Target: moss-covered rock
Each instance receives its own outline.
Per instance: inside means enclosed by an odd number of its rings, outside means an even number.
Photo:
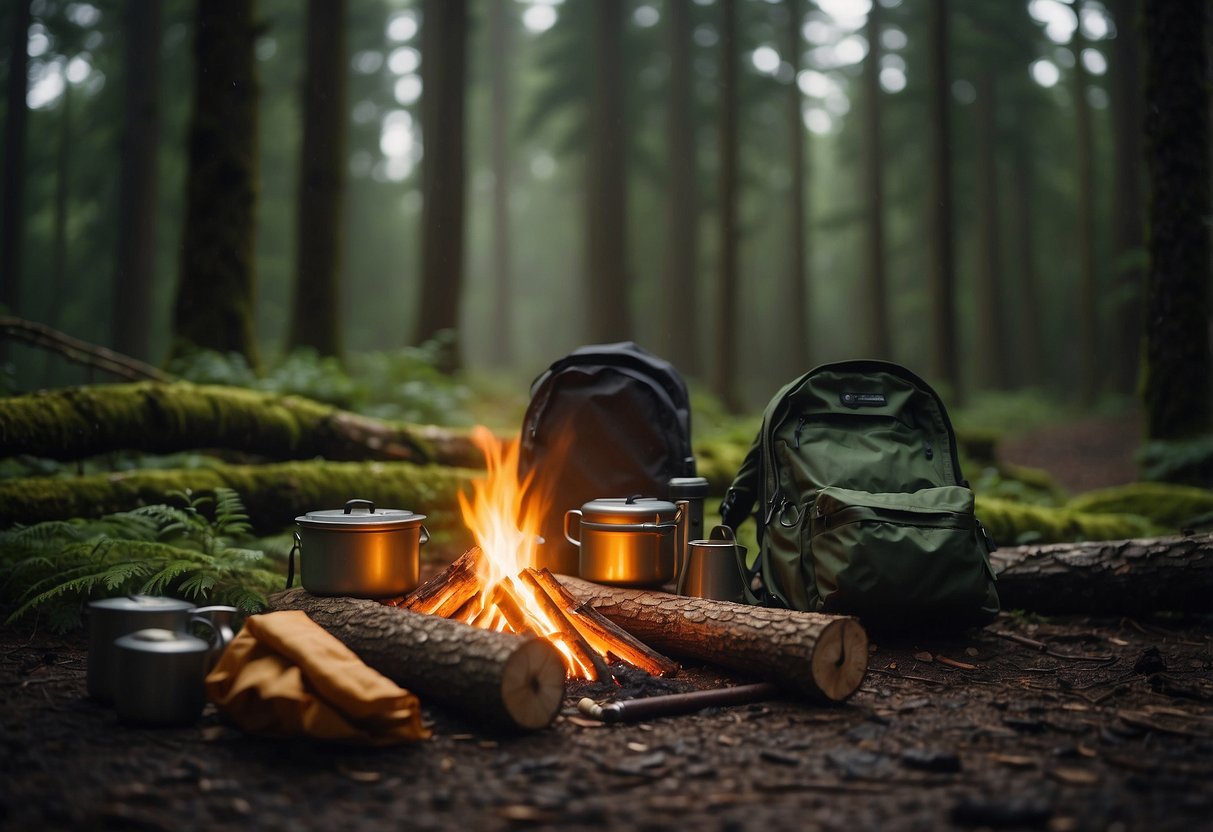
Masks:
[[[1195,526],[1213,523],[1213,491],[1194,487],[1164,483],[1142,482],[1096,490],[1079,495],[1067,504],[1068,509],[1089,514],[1131,514],[1147,518],[1156,525],[1176,531]]]
[[[1090,540],[1113,540],[1156,535],[1165,532],[1147,518],[1131,514],[1088,513],[1075,510],[1071,507],[1059,508],[1024,504],[994,497],[978,495],[976,509],[979,518],[998,545],[1011,545],[1034,542],[1039,543]]]

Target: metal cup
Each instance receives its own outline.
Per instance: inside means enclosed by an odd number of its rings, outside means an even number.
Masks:
[[[116,639],[129,633],[148,628],[158,628],[176,631],[184,631],[195,605],[179,599],[141,595],[131,595],[93,601],[89,603],[89,648],[87,668],[87,689],[90,696],[107,704],[113,702],[118,678]]]
[[[745,547],[739,546],[733,536],[732,530],[726,526],[717,526],[712,530],[710,539],[689,541],[685,567],[679,576],[677,591],[681,595],[744,603],[745,572]]]
[[[119,673],[114,692],[116,713],[121,720],[142,725],[157,726],[185,725],[199,718],[205,704],[204,678],[216,655],[226,644],[221,628],[206,617],[195,615],[190,618],[191,624],[199,624],[211,631],[210,642],[184,632],[158,628],[144,629],[123,636],[114,641]]]

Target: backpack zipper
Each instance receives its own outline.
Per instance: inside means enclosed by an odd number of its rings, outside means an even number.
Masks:
[[[804,426],[808,420],[808,415],[801,415],[798,420],[798,422],[794,432],[794,449],[800,449],[800,436]]]

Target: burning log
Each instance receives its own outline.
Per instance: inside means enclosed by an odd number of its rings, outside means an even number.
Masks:
[[[374,601],[339,597],[316,597],[299,588],[274,594],[270,599],[272,609],[300,609],[353,650],[367,664],[422,697],[424,702],[448,706],[493,728],[533,730],[547,726],[554,718],[564,697],[565,666],[560,653],[548,640],[475,628],[456,621],[387,606]]]
[[[559,580],[570,593],[637,637],[665,651],[739,671],[824,700],[843,701],[858,689],[866,672],[868,657],[867,633],[856,618],[750,606],[721,601],[602,586],[563,575]]]
[[[458,613],[479,594],[480,586],[478,576],[483,554],[479,548],[473,548],[462,555],[440,572],[396,605],[414,612],[436,615],[445,618],[461,618]]]

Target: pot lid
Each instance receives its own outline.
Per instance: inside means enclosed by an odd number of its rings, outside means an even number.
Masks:
[[[670,479],[668,485],[670,497],[674,499],[699,499],[704,498],[708,495],[710,486],[709,482],[705,477],[678,477]]]
[[[581,510],[584,519],[591,522],[624,524],[644,522],[664,522],[673,520],[677,511],[675,504],[662,499],[635,495],[625,498],[602,498],[593,500],[583,505]]]
[[[186,633],[160,628],[148,628],[124,635],[115,640],[115,646],[121,649],[133,650],[148,653],[174,654],[181,653],[198,653],[207,651],[211,648],[208,642]]]
[[[371,500],[350,499],[343,509],[322,510],[309,512],[294,519],[302,526],[331,529],[337,527],[366,530],[393,528],[420,524],[427,517],[408,510],[377,508]]]
[[[94,609],[113,610],[135,612],[151,612],[184,611],[194,609],[195,605],[187,601],[170,597],[133,594],[126,596],[107,598],[89,602],[89,608]]]

